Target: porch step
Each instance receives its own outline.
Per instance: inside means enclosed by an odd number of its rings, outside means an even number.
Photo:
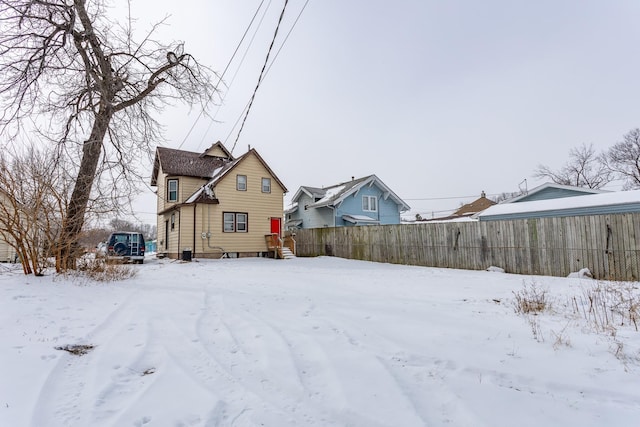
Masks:
[[[283,259],[292,259],[297,257],[292,253],[290,249],[286,247],[282,247],[281,250],[281,252]]]

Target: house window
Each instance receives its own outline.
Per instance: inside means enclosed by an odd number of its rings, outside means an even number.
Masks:
[[[170,202],[177,202],[178,200],[178,180],[176,179],[171,179],[167,181],[167,200]]]
[[[364,195],[362,199],[362,209],[363,211],[372,212],[377,212],[377,198],[374,196],[368,196]]]
[[[175,229],[175,213],[173,213],[170,218],[170,227],[172,231]]]
[[[245,175],[237,175],[237,190],[240,191],[246,191],[247,189],[247,176]]]
[[[262,192],[265,193],[270,193],[271,191],[271,179],[269,178],[262,178]]]
[[[242,213],[225,212],[223,215],[223,232],[248,232],[248,213]]]

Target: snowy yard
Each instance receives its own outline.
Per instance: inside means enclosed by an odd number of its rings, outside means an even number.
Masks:
[[[640,415],[640,333],[632,326],[618,326],[616,335],[595,332],[583,316],[575,313],[575,300],[594,281],[390,265],[323,257],[282,261],[266,259],[233,259],[187,263],[152,259],[136,268],[136,277],[116,283],[98,283],[52,275],[40,278],[26,277],[6,264],[0,264],[0,426],[358,426],[362,427],[463,426],[581,426],[637,426]],[[547,291],[553,309],[527,318],[514,312],[514,293],[533,283]],[[82,344],[92,346],[85,355],[75,355],[59,348]]]

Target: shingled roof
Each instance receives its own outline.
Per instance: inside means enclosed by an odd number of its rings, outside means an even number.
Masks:
[[[366,185],[372,185],[375,183],[384,193],[385,200],[389,196],[401,207],[401,211],[405,211],[411,208],[392,191],[375,175],[371,175],[341,183],[327,187],[322,188],[306,186],[301,186],[294,196],[292,200],[295,204],[303,192],[316,201],[306,206],[309,208],[317,208],[329,206],[336,206],[342,202],[345,198],[355,193],[361,188]]]
[[[171,176],[185,176],[201,178],[211,178],[225,165],[230,162],[230,159],[221,157],[203,155],[199,153],[163,147],[158,147],[156,151],[156,155],[154,163],[154,168],[152,176],[151,185],[157,185],[156,181],[160,166],[163,172]]]
[[[461,206],[458,210],[453,213],[452,217],[469,216],[481,212],[497,203],[487,198],[483,191],[481,197],[470,203]]]

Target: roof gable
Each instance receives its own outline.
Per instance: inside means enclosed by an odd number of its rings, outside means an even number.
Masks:
[[[458,210],[454,212],[452,216],[455,217],[457,216],[472,215],[482,211],[497,203],[487,198],[484,195],[472,202],[461,206]]]
[[[525,194],[506,200],[501,203],[512,203],[539,200],[544,200],[558,198],[607,193],[608,191],[587,188],[553,183],[545,183],[529,191]]]
[[[226,163],[219,168],[215,170],[213,175],[210,180],[190,196],[185,203],[200,202],[208,200],[216,200],[214,188],[239,165],[244,161],[250,157],[255,157],[262,165],[283,190],[284,194],[288,191],[284,185],[262,158],[255,149],[250,149],[247,153],[232,161]]]
[[[220,141],[213,144],[200,155],[203,156],[210,156],[221,157],[233,160],[235,159],[233,155],[226,148]]]
[[[360,189],[368,185],[370,186],[375,185],[383,192],[383,196],[385,200],[391,198],[394,202],[400,206],[402,212],[410,209],[410,207],[392,191],[375,175],[370,175],[364,177],[322,188],[304,186],[300,188],[292,200],[294,203],[304,193],[315,199],[320,199],[307,206],[309,208],[316,208],[329,206],[333,207],[339,205],[343,200],[352,195],[357,193]]]
[[[215,186],[220,181],[228,174],[239,165],[249,157],[254,156],[258,160],[271,176],[282,188],[284,193],[288,192],[287,188],[284,185],[254,148],[252,148],[246,153],[240,157],[229,163],[219,170],[213,178],[207,185],[211,185]]]

